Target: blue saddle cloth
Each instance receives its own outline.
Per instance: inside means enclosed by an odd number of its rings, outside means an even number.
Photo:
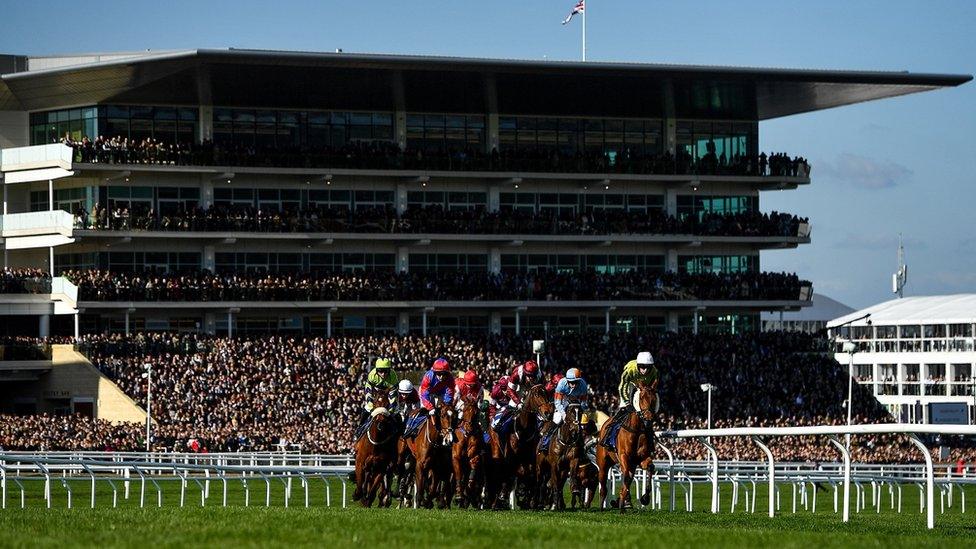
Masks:
[[[407,418],[405,428],[402,437],[405,438],[414,438],[418,433],[420,428],[428,416],[425,410],[422,410],[417,413]]]
[[[506,408],[498,412],[497,412],[492,422],[493,426],[492,429],[502,437],[511,433],[514,425],[515,416],[516,415]]]
[[[362,423],[360,425],[356,430],[354,438],[358,441],[368,430],[372,423],[372,417],[367,417],[367,419]]]
[[[489,444],[490,442],[490,434],[486,431],[487,432],[483,432],[483,439],[485,444]]]
[[[551,442],[554,437],[558,432],[558,428],[554,427],[543,433],[538,446],[538,453],[548,453]]]
[[[612,451],[616,451],[617,440],[622,424],[621,422],[613,422],[611,425],[606,434],[601,442],[605,447]]]

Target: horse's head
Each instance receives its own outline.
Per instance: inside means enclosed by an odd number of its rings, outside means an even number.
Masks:
[[[658,395],[657,391],[658,381],[656,378],[651,384],[639,383],[636,391],[633,396],[632,405],[646,428],[650,427],[654,418],[658,405]]]
[[[451,444],[453,441],[453,432],[456,416],[455,411],[453,406],[449,404],[437,403],[434,409],[436,413],[431,417],[434,429],[438,434],[441,441],[445,444]]]
[[[381,408],[388,409],[390,406],[390,396],[388,392],[381,389],[377,389],[372,392],[372,401],[374,408]]]
[[[544,417],[550,417],[554,410],[554,406],[546,394],[545,388],[543,384],[538,384],[531,387],[526,397],[526,404],[525,408]]]
[[[474,395],[469,395],[463,399],[462,404],[460,422],[467,424],[472,425],[477,424],[479,412],[479,403],[480,399]]]

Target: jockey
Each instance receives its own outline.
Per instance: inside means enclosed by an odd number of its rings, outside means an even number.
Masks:
[[[390,360],[385,358],[378,358],[375,362],[373,370],[369,372],[364,386],[365,390],[365,400],[363,408],[360,413],[360,424],[356,431],[355,438],[360,438],[368,425],[370,414],[374,408],[373,399],[377,392],[393,391],[398,382],[398,377],[396,373],[392,368],[392,364]]]
[[[420,408],[420,398],[415,388],[409,379],[404,379],[399,382],[397,393],[397,397],[395,406],[397,411],[404,417],[408,416],[412,412]]]
[[[555,389],[560,380],[564,379],[564,375],[560,373],[554,373],[551,377],[550,381],[545,385],[545,391],[549,398],[554,398]]]
[[[467,370],[462,378],[458,378],[455,382],[455,394],[458,408],[463,401],[473,395],[475,399],[480,401],[482,397],[483,388],[479,380],[477,372],[473,370]]]
[[[541,377],[538,365],[535,361],[529,360],[523,364],[514,368],[508,377],[508,389],[510,393],[510,399],[515,401],[516,404],[520,404],[525,392],[534,385],[540,382]]]
[[[553,424],[558,425],[565,419],[566,409],[569,404],[578,403],[584,411],[588,409],[588,402],[589,392],[587,383],[583,380],[579,369],[575,368],[570,368],[563,379],[559,381],[555,389],[554,396],[554,400],[555,410],[553,414]]]
[[[420,392],[421,405],[432,415],[434,414],[434,407],[433,400],[438,397],[443,403],[448,404],[452,403],[454,395],[455,380],[450,370],[450,366],[445,358],[439,358],[434,361],[432,368],[424,375],[421,383]]]
[[[623,420],[631,410],[633,396],[637,390],[639,384],[651,385],[659,377],[651,352],[639,352],[636,359],[628,362],[623,369],[618,387],[619,404],[616,413],[608,420],[612,426]]]

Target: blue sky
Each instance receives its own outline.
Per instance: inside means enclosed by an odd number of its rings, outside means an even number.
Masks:
[[[805,155],[813,165],[813,184],[798,191],[763,194],[762,207],[811,217],[814,243],[796,250],[764,252],[764,269],[795,271],[814,281],[817,290],[856,307],[888,299],[899,232],[904,234],[911,273],[907,295],[976,292],[976,232],[972,229],[976,199],[976,164],[973,152],[976,134],[976,82],[961,87],[764,122],[761,128],[762,149]],[[576,59],[579,55],[579,25],[559,26],[574,0],[417,1],[213,1],[121,2],[8,2],[0,19],[0,52],[25,54],[208,47],[241,47],[295,50],[404,53],[542,59]],[[588,0],[588,59],[593,60],[811,68],[900,70],[976,74],[975,2],[971,0],[769,1]]]

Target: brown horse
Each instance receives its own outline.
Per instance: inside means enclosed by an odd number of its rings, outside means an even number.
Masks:
[[[374,395],[370,426],[355,444],[355,489],[353,495],[353,501],[360,501],[364,507],[370,507],[378,494],[379,496],[379,505],[388,507],[391,502],[391,484],[393,468],[397,457],[397,440],[400,430],[399,423],[389,410],[389,403],[386,393],[380,392]]]
[[[598,488],[598,470],[588,456],[583,456],[585,457],[572,466],[571,487],[571,508],[578,508],[587,509],[589,508]]]
[[[452,456],[454,479],[456,486],[456,501],[459,507],[466,508],[469,504],[476,508],[479,506],[484,477],[482,462],[482,457],[485,445],[480,421],[479,398],[472,396],[461,401],[460,416],[454,430],[455,440],[452,449]]]
[[[519,484],[520,504],[523,508],[535,507],[535,456],[540,424],[552,416],[553,406],[546,394],[544,386],[540,384],[530,388],[522,402],[522,406],[514,421],[513,433],[503,437],[494,429],[489,429],[488,477],[486,483],[485,498],[486,506],[496,509],[508,507],[504,499],[514,486],[517,479]]]
[[[453,428],[454,414],[453,406],[438,403],[420,428],[416,437],[406,440],[406,444],[413,457],[414,467],[415,493],[418,505],[432,509],[435,497],[440,497],[439,508],[447,508],[450,504],[451,459],[451,448],[454,438]]]
[[[563,489],[567,480],[571,480],[571,485],[575,490],[576,482],[572,475],[574,468],[582,461],[587,459],[584,453],[584,432],[582,422],[583,412],[578,404],[567,406],[565,419],[551,436],[548,447],[545,451],[538,451],[536,462],[537,481],[539,486],[539,501],[544,505],[559,511],[565,509]]]
[[[657,402],[657,389],[658,383],[656,379],[651,385],[639,384],[631,402],[630,411],[621,422],[621,428],[617,436],[616,451],[611,451],[601,444],[597,447],[596,459],[599,472],[600,503],[602,507],[607,495],[607,479],[611,469],[615,463],[620,466],[621,484],[617,505],[622,513],[630,502],[630,485],[637,467],[644,468],[648,475],[652,475],[654,470],[653,460],[655,440],[653,423]],[[610,426],[610,422],[606,422],[600,432],[599,440],[603,441]],[[640,496],[643,503],[649,495],[645,493]]]

